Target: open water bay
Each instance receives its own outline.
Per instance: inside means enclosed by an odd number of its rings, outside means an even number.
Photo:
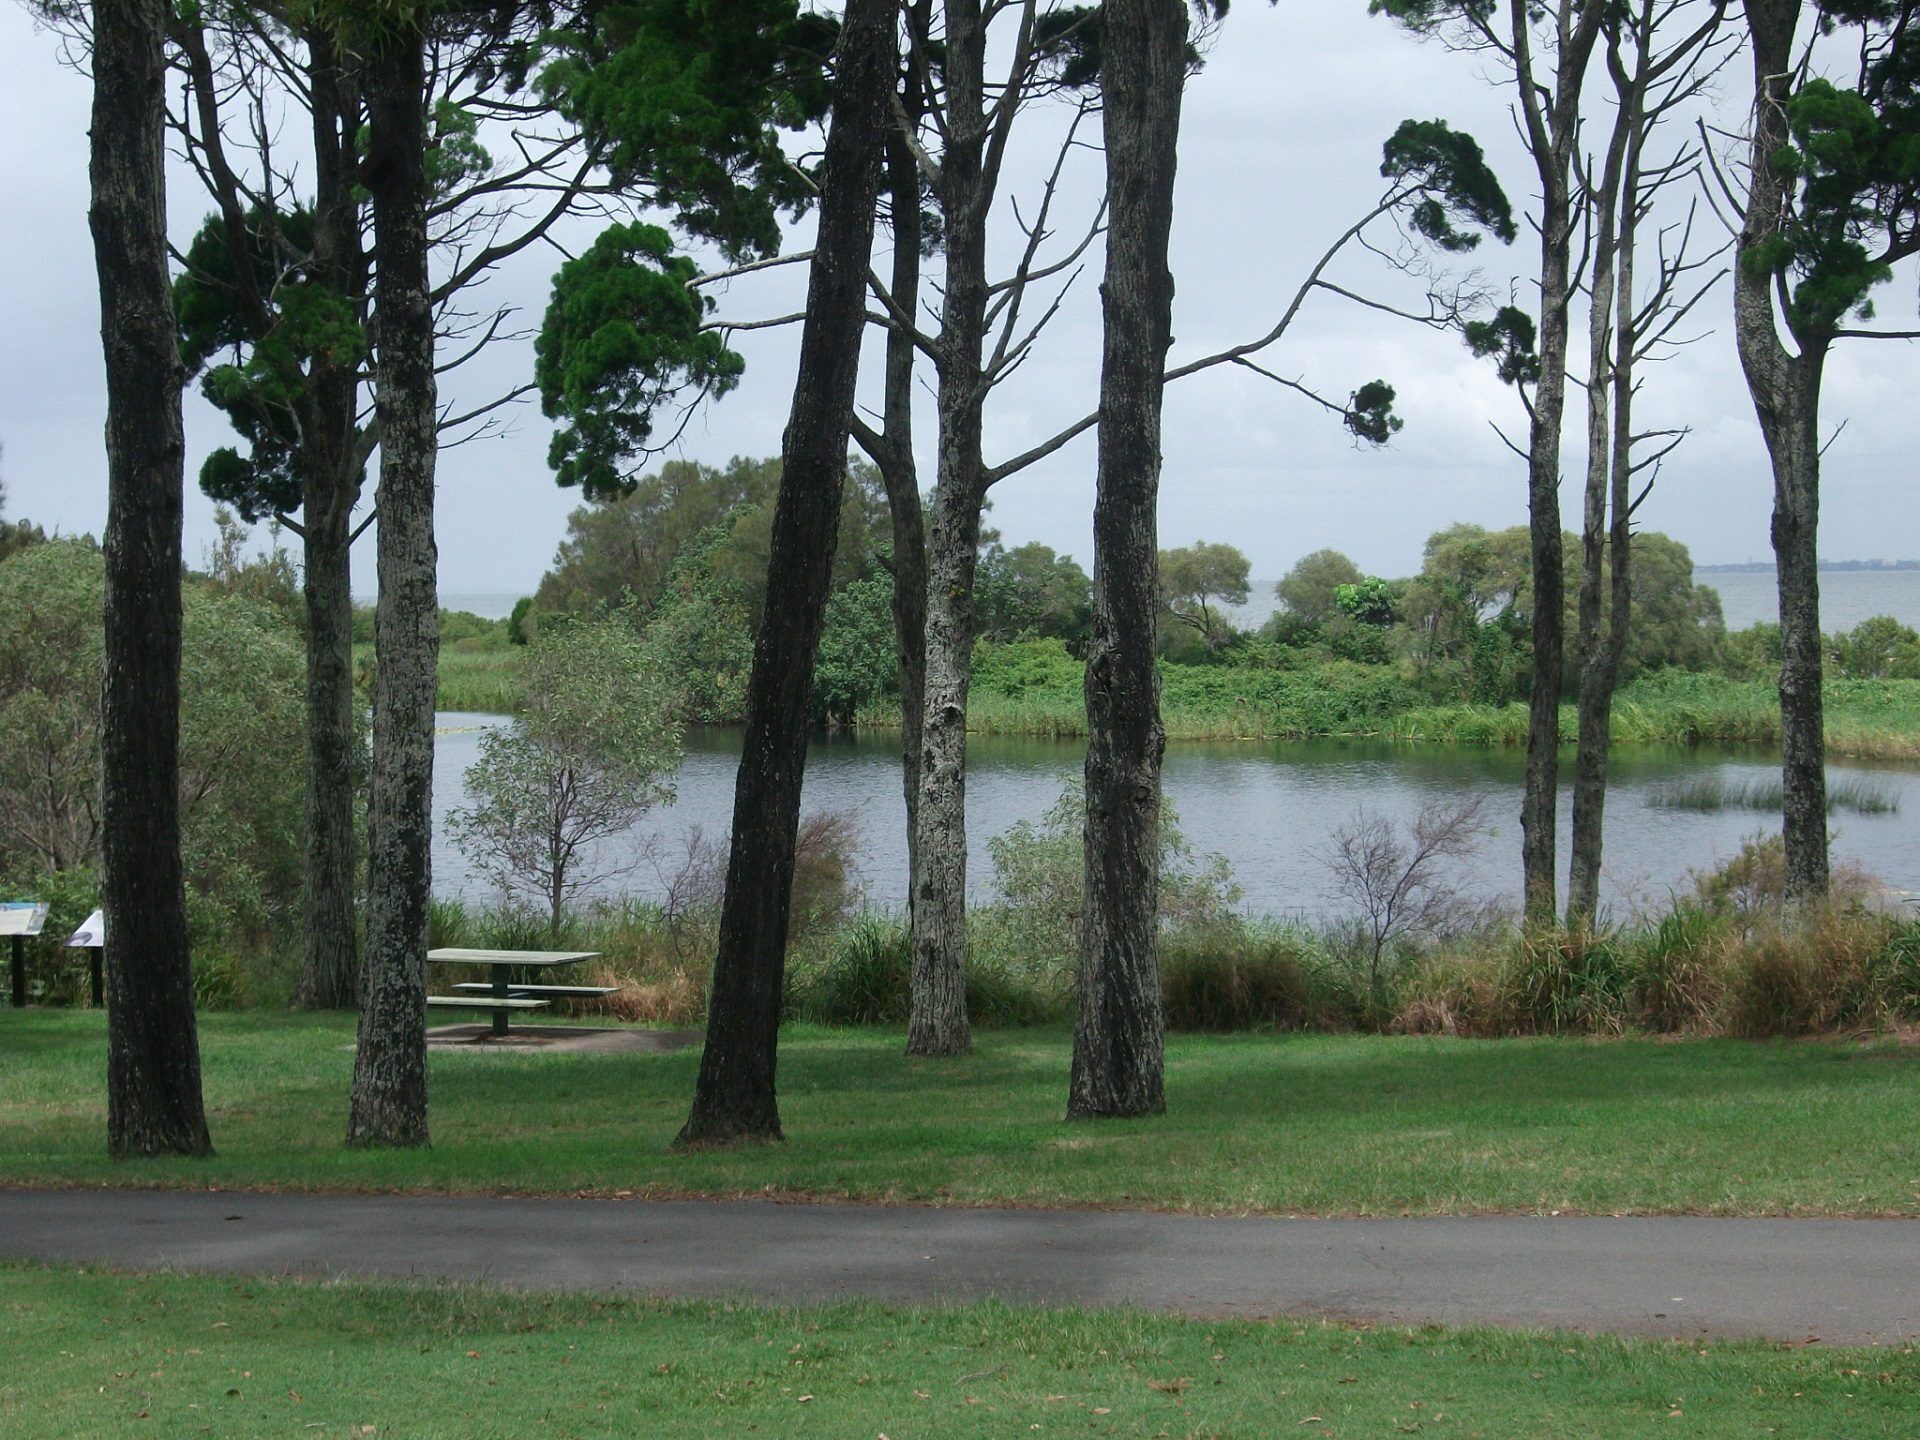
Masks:
[[[1468,886],[1488,898],[1517,898],[1521,753],[1516,750],[1361,742],[1185,743],[1169,746],[1163,778],[1182,830],[1195,851],[1225,856],[1252,912],[1311,917],[1337,912],[1322,857],[1333,833],[1363,807],[1408,820],[1429,800],[1484,795],[1489,832],[1463,871]],[[1738,784],[1778,779],[1778,759],[1761,751],[1627,749],[1617,750],[1607,813],[1606,897],[1614,909],[1664,903],[1670,891],[1690,887],[1690,873],[1728,859],[1746,837],[1777,829],[1777,816],[1738,808],[1702,812],[1654,803],[1678,783],[1711,776]],[[900,909],[906,901],[904,815],[895,735],[822,736],[811,747],[803,809],[845,811],[860,834],[860,874],[872,905]],[[974,736],[968,784],[969,877],[976,896],[992,895],[989,838],[1044,814],[1083,761],[1080,743]],[[660,897],[693,827],[723,838],[730,823],[739,740],[736,730],[691,734],[675,802],[650,814],[620,848],[642,857],[602,891]],[[1835,850],[1898,889],[1920,889],[1920,770],[1888,765],[1834,765],[1831,776],[1863,783],[1898,809],[1880,814],[1835,813]],[[435,892],[485,901],[494,892],[446,837],[445,814],[463,799],[463,772],[476,759],[481,733],[501,716],[442,713],[436,752]],[[1563,789],[1560,811],[1563,866],[1571,801]]]

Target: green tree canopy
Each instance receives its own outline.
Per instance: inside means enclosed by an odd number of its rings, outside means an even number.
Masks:
[[[1041,542],[1030,542],[1006,550],[996,536],[983,545],[976,582],[976,626],[979,637],[997,642],[1038,638],[1058,638],[1075,654],[1083,653],[1090,633],[1092,610],[1092,581],[1078,563]]]
[[[647,810],[673,795],[671,777],[681,761],[682,743],[670,686],[649,663],[630,615],[616,614],[557,627],[530,646],[524,659],[524,705],[510,724],[488,731],[465,777],[470,802],[449,814],[449,828],[464,852],[501,886],[540,897],[556,930],[567,902],[585,888],[630,870],[640,859],[627,834]]]
[[[225,934],[283,930],[299,911],[303,767],[297,742],[303,714],[303,662],[299,632],[276,611],[204,583],[188,582],[184,594],[181,738],[183,860],[193,918]],[[87,542],[54,540],[14,555],[0,565],[0,704],[0,873],[24,884],[41,874],[95,868],[99,835],[98,793],[104,560]]]
[[[1320,626],[1340,613],[1337,592],[1341,586],[1356,584],[1364,578],[1358,567],[1345,555],[1333,549],[1321,549],[1302,557],[1274,587],[1274,593],[1290,617],[1305,626]]]
[[[779,247],[781,213],[798,214],[812,199],[812,182],[787,154],[782,134],[824,114],[830,93],[824,69],[839,22],[799,8],[795,0],[612,0],[584,11],[585,24],[557,35],[539,82],[547,98],[580,127],[610,172],[615,185],[671,217],[678,229],[713,243],[731,260],[770,255]],[[664,409],[722,395],[736,383],[744,364],[704,322],[711,306],[694,285],[696,268],[657,225],[613,225],[581,256],[560,269],[538,342],[537,375],[545,414],[560,422],[548,456],[558,481],[605,500],[632,488],[640,466],[653,455],[656,417]]]
[[[1196,632],[1210,652],[1219,649],[1232,636],[1233,626],[1219,611],[1219,605],[1246,605],[1250,595],[1250,564],[1246,556],[1230,543],[1198,542],[1192,545],[1159,552],[1159,566],[1162,608],[1169,617]]]

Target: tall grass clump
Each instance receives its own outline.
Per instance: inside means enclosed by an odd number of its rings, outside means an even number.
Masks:
[[[518,712],[524,695],[523,664],[525,649],[516,648],[473,652],[442,649],[437,671],[436,708],[441,711],[506,715]]]
[[[1522,931],[1491,947],[1427,954],[1411,967],[1391,1029],[1482,1036],[1540,1033],[1617,1034],[1627,1030],[1757,1038],[1879,1028],[1920,1018],[1920,922],[1884,907],[1875,888],[1857,870],[1836,867],[1833,896],[1822,909],[1795,912],[1782,905],[1784,861],[1778,836],[1747,843],[1728,863],[1697,876],[1693,894],[1677,897],[1667,912],[1609,932]]]
[[[785,1012],[788,1016],[824,1024],[854,1026],[904,1023],[909,1011],[911,971],[911,941],[904,926],[888,917],[865,913],[839,931],[820,959],[800,962],[789,970]]]
[[[1300,1029],[1329,1020],[1349,1007],[1329,1001],[1337,988],[1328,984],[1329,965],[1312,936],[1292,928],[1237,923],[1174,931],[1165,937],[1159,954],[1167,1026],[1176,1031],[1215,1032]]]
[[[892,917],[868,912],[812,947],[789,969],[786,1015],[822,1024],[846,1026],[902,1024],[910,1010],[911,942],[905,924]],[[1000,953],[976,940],[967,958],[965,972],[966,1003],[971,1020],[983,1026],[1020,1026],[1059,1022],[1070,1014],[1070,971],[1063,965],[1048,963],[1037,966]]]

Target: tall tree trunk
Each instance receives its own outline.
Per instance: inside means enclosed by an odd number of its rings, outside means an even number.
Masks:
[[[1528,463],[1532,657],[1522,819],[1524,905],[1529,922],[1550,924],[1556,919],[1559,710],[1563,677],[1564,617],[1563,547],[1559,503],[1561,425],[1564,417],[1574,210],[1570,180],[1571,158],[1578,139],[1580,94],[1606,6],[1605,0],[1561,0],[1556,27],[1553,88],[1549,94],[1536,89],[1531,54],[1529,0],[1508,0],[1525,136],[1541,184],[1540,369],[1531,418]]]
[[[1530,551],[1532,656],[1522,818],[1525,910],[1530,921],[1552,921],[1556,908],[1556,842],[1560,698],[1563,678],[1564,612],[1563,546],[1558,496],[1560,431],[1564,410],[1571,225],[1563,173],[1557,193],[1551,191],[1543,208],[1541,364],[1529,450],[1528,501]]]
[[[1624,89],[1594,205],[1588,319],[1587,466],[1584,490],[1576,648],[1580,669],[1567,922],[1570,929],[1593,924],[1597,911],[1604,842],[1604,811],[1610,754],[1611,707],[1629,618],[1626,583],[1630,565],[1627,502],[1620,496],[1630,472],[1631,434],[1629,425],[1634,335],[1632,247],[1639,202],[1637,153],[1645,54]],[[1610,569],[1611,591],[1603,595]]]
[[[212,1150],[204,1110],[180,849],[179,767],[183,470],[182,384],[168,272],[164,185],[165,5],[156,0],[100,0],[93,8],[93,74],[89,218],[100,290],[107,391],[108,505],[102,722],[102,895],[106,921],[108,1148],[113,1157],[162,1154],[206,1155]]]
[[[348,1139],[353,1144],[420,1145],[428,1141],[426,1041],[426,959],[431,872],[433,730],[438,638],[433,508],[437,434],[434,333],[428,265],[424,43],[419,30],[408,25],[379,45],[367,65],[371,147],[364,173],[374,206],[380,456],[373,770],[369,812],[370,868],[365,967]]]
[[[352,512],[361,492],[358,355],[320,353],[311,361],[302,409],[303,574],[307,620],[307,761],[304,953],[298,1003],[314,1008],[345,1009],[356,1004],[358,970],[355,906],[356,868],[354,821],[354,700],[352,675],[350,547]],[[316,165],[313,279],[333,296],[356,294],[364,268],[353,152],[360,111],[325,35],[308,36]]]
[[[902,782],[906,817],[911,932],[911,878],[919,872],[916,862],[926,659],[927,569],[925,522],[912,443],[913,382],[917,355],[915,338],[904,325],[888,330],[885,358],[882,433],[871,438],[870,454],[880,472],[888,499],[892,543],[891,602],[900,690]],[[895,129],[886,138],[886,162],[893,249],[889,286],[895,308],[908,317],[918,314],[923,236],[920,169],[904,132]],[[917,0],[907,8],[908,49],[902,65],[902,124],[917,129],[926,111],[926,96],[914,56],[916,43],[923,52],[932,0]]]
[[[991,188],[985,173],[985,31],[980,0],[950,0],[946,5],[946,127],[940,174],[946,260],[937,368],[937,475],[929,537],[925,672],[919,807],[911,877],[913,954],[907,1053],[924,1056],[962,1055],[972,1048],[965,991],[967,849],[965,824],[966,726],[975,620],[975,584],[985,485],[982,430],[985,387],[982,366],[987,298],[986,221]]]
[[[1783,822],[1786,898],[1794,906],[1820,900],[1829,892],[1829,864],[1824,767],[1823,672],[1817,558],[1819,481],[1818,404],[1828,336],[1797,335],[1798,353],[1789,352],[1781,341],[1775,319],[1773,266],[1763,252],[1784,225],[1794,179],[1781,173],[1775,159],[1787,140],[1784,105],[1791,82],[1794,39],[1802,6],[1795,0],[1746,0],[1757,99],[1749,155],[1749,195],[1735,266],[1735,340],[1768,452],[1775,486],[1771,534],[1776,557],[1782,649],[1779,677],[1783,751]]]
[[[1157,510],[1164,360],[1171,341],[1172,278],[1168,258],[1187,35],[1185,0],[1107,0],[1102,57],[1109,227],[1103,297],[1104,330],[1094,538],[1094,612],[1085,683],[1087,721],[1084,924],[1077,987],[1077,1013],[1067,1112],[1071,1119],[1163,1113],[1164,1109],[1164,1009],[1157,958],[1160,768],[1165,745],[1156,661],[1158,590]]]
[[[351,641],[350,498],[319,491],[311,478],[304,487],[303,585],[307,619],[306,676],[307,759],[304,955],[297,999],[302,1006],[323,1009],[351,1008],[357,999],[358,962],[355,926],[354,731]]]
[[[775,1077],[791,881],[809,722],[812,676],[830,582],[858,367],[880,160],[892,81],[897,0],[848,0],[839,41],[833,112],[822,169],[820,209],[795,391],[783,443],[782,474],[772,531],[767,587],[748,690],[746,725],[706,1036],[691,1112],[676,1142],[687,1145],[781,1138]]]

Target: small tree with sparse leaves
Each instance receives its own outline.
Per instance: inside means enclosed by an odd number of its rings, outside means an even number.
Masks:
[[[627,871],[642,857],[623,838],[650,808],[673,797],[672,777],[683,755],[672,690],[651,671],[629,615],[623,612],[598,621],[577,623],[543,635],[527,650],[525,706],[509,725],[488,732],[464,778],[471,803],[452,812],[448,827],[462,851],[504,889],[539,895],[557,932],[566,903],[583,890]]]

